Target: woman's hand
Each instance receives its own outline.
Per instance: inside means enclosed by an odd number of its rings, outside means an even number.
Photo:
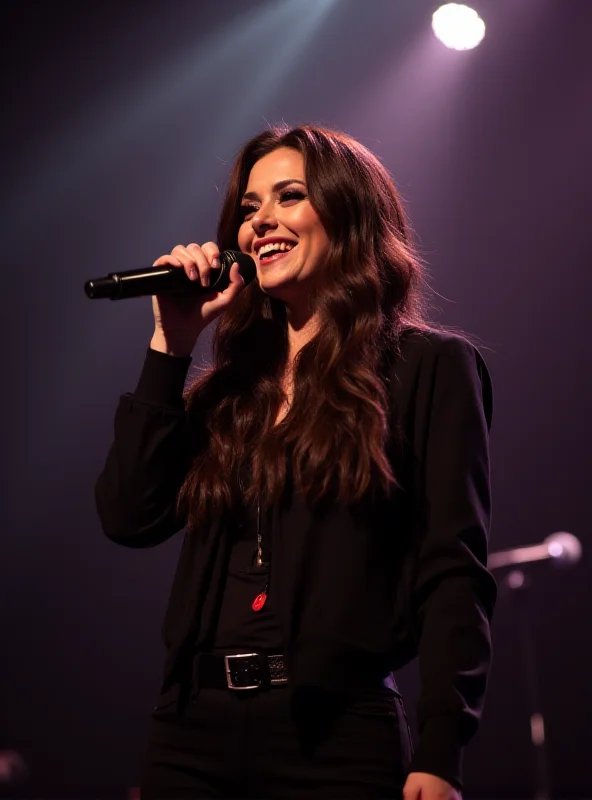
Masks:
[[[200,334],[216,317],[220,315],[242,290],[245,285],[236,262],[231,265],[229,273],[230,284],[223,292],[213,290],[204,294],[179,296],[165,295],[153,297],[153,310],[155,321],[155,330],[150,348],[173,355],[184,356],[191,355]],[[172,266],[184,270],[190,280],[200,282],[203,287],[208,285],[212,268],[219,268],[220,250],[214,242],[207,242],[203,246],[193,243],[186,246],[177,245],[169,255],[164,255],[155,261],[153,266]]]
[[[404,800],[462,800],[461,794],[450,784],[442,779],[427,773],[415,772],[409,774],[403,789],[403,796]]]

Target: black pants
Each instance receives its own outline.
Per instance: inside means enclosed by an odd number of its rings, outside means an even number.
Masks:
[[[252,692],[232,692],[221,689],[201,689],[180,718],[175,712],[154,714],[141,786],[141,800],[219,797],[234,798],[400,798],[411,751],[411,740],[400,694],[380,685],[352,698],[318,693],[303,696],[297,720],[291,717],[288,688],[280,687]]]

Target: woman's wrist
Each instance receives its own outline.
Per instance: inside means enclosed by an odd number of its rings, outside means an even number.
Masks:
[[[184,339],[174,339],[165,336],[162,332],[157,330],[154,333],[150,343],[150,349],[175,357],[190,357],[197,342],[197,337],[193,337],[191,341]]]

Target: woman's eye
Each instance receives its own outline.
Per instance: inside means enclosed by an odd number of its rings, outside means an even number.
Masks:
[[[257,207],[252,205],[242,205],[240,208],[240,215],[243,220],[245,220],[257,211]]]
[[[279,201],[282,202],[299,201],[305,199],[306,195],[304,192],[297,190],[287,190],[282,192],[279,197]],[[240,217],[244,222],[255,213],[257,212],[258,206],[252,204],[240,205]]]
[[[281,193],[280,198],[281,202],[283,202],[296,199],[296,200],[300,200],[305,198],[305,194],[298,190],[288,190]]]

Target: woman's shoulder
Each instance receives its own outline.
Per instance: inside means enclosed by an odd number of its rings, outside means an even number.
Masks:
[[[408,327],[399,333],[394,364],[396,372],[415,372],[416,370],[429,371],[439,367],[440,371],[477,368],[478,372],[487,372],[486,363],[474,339],[466,334],[449,328],[425,326]]]
[[[479,353],[476,345],[467,334],[447,328],[439,327],[425,326],[420,327],[416,326],[405,328],[399,335],[399,357],[404,360],[436,357],[449,352]]]
[[[477,346],[466,334],[454,330],[427,326],[408,328],[402,331],[399,337],[397,356],[394,363],[394,370],[391,374],[391,389],[395,394],[404,396],[408,399],[422,393],[427,398],[432,398],[437,384],[441,391],[450,386],[460,396],[464,393],[481,394],[489,413],[491,405],[491,380],[487,366]]]

